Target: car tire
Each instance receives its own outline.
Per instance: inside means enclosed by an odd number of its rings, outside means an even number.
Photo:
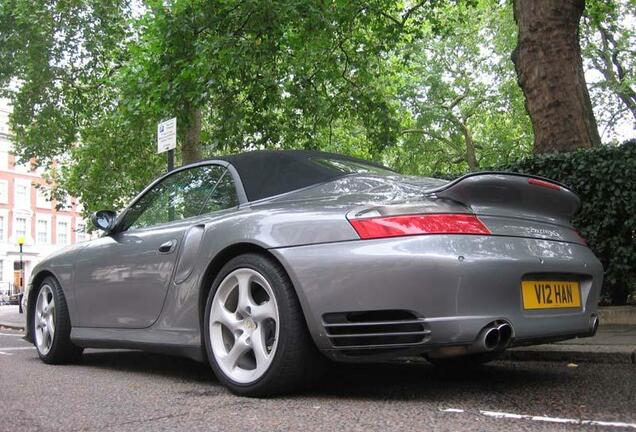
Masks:
[[[466,369],[474,369],[492,361],[496,360],[501,356],[501,352],[485,352],[483,353],[477,353],[454,357],[442,358],[433,358],[427,357],[428,361],[437,367],[445,369],[451,369],[455,370]]]
[[[54,277],[46,277],[38,287],[34,299],[35,303],[31,317],[31,324],[34,344],[41,360],[48,364],[62,364],[77,361],[81,356],[84,349],[73,344],[70,339],[71,326],[68,308],[62,288]],[[53,333],[51,338],[51,328]]]
[[[309,335],[302,311],[291,282],[280,264],[272,258],[264,255],[250,253],[235,257],[225,264],[215,279],[209,292],[205,308],[204,329],[205,347],[210,364],[219,381],[235,394],[250,397],[265,397],[289,393],[299,390],[304,384],[314,381],[321,370],[321,358]]]

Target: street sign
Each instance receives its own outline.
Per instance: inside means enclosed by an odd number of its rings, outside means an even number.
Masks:
[[[157,136],[157,153],[162,153],[176,148],[176,137],[177,129],[176,118],[171,118],[171,119],[158,123]]]

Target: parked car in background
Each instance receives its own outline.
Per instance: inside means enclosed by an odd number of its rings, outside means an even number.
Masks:
[[[17,294],[11,294],[9,290],[6,292],[0,293],[0,305],[18,305],[19,301],[19,295]]]

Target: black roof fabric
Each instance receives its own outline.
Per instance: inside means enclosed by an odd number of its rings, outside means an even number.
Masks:
[[[330,168],[328,164],[317,163],[315,159],[339,160],[355,162],[387,169],[380,165],[351,157],[330,153],[314,151],[289,150],[291,151],[256,151],[216,158],[228,161],[235,167],[239,174],[249,201],[253,201],[273,196],[331,180],[344,175],[343,171],[335,168]]]

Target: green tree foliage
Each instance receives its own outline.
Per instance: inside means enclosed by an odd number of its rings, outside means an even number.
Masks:
[[[58,196],[67,192],[80,197],[88,212],[102,208],[120,208],[141,188],[165,169],[164,157],[156,154],[156,124],[162,119],[177,116],[179,129],[177,163],[218,154],[261,148],[318,148],[382,161],[407,173],[456,172],[507,162],[532,151],[532,131],[510,57],[517,35],[510,2],[490,0],[354,1],[254,0],[138,0],[5,0],[0,3],[0,91],[11,98],[15,108],[11,120],[18,156],[47,167]],[[588,0],[599,23],[607,23],[606,16],[615,17],[603,0]],[[615,40],[623,40],[629,29],[619,26],[610,28]],[[623,60],[626,70],[633,70],[633,64]]]
[[[19,141],[18,151],[20,156],[37,154],[43,161],[65,153],[77,142],[77,129],[93,122],[101,110],[100,103],[105,98],[102,93],[113,70],[111,57],[121,49],[126,33],[126,24],[124,18],[125,5],[119,1],[103,2],[98,0],[54,2],[5,0],[0,5],[0,89],[13,100],[14,110],[11,126]],[[14,79],[19,79],[19,91],[7,93]]]
[[[590,92],[595,108],[595,113],[602,136],[607,141],[617,139],[614,132],[617,124],[631,125],[636,130],[636,31],[634,27],[636,20],[636,0],[588,0],[581,28],[582,52],[593,80],[590,84]]]
[[[335,140],[349,130],[356,130],[360,153],[376,156],[398,140],[402,115],[393,79],[392,53],[409,38],[417,38],[424,23],[436,32],[444,26],[442,7],[467,2],[427,0],[412,3],[389,0],[310,2],[296,0],[274,1],[250,0],[244,1],[150,0],[134,8],[124,1],[59,2],[8,0],[0,7],[1,36],[0,59],[12,65],[0,71],[0,81],[4,90],[14,78],[20,79],[17,92],[10,95],[15,102],[12,122],[18,155],[23,159],[36,158],[36,164],[49,165],[60,189],[79,196],[90,211],[102,206],[117,207],[161,169],[161,158],[154,154],[155,124],[162,118],[178,116],[180,157],[186,161],[201,155],[265,147],[339,148]],[[54,166],[51,161],[60,159],[64,162]]]
[[[54,189],[58,198],[67,190],[81,197],[93,210],[96,206],[119,207],[124,201],[116,196],[127,197],[157,171],[159,165],[153,163],[152,148],[129,147],[140,129],[123,121],[123,112],[118,117],[112,113],[120,104],[122,91],[118,88],[123,63],[128,56],[127,46],[132,35],[129,20],[132,12],[125,1],[78,0],[61,2],[7,0],[0,3],[0,88],[13,102],[11,125],[15,138],[15,149],[17,156],[24,160],[35,159],[35,164],[49,168],[48,175],[62,188]],[[77,173],[74,179],[69,180],[72,173]]]
[[[507,161],[531,151],[532,139],[531,126],[523,104],[523,96],[517,84],[510,55],[515,43],[515,26],[509,5],[498,6],[489,1],[481,1],[473,7],[455,7],[445,15],[453,19],[448,32],[441,34],[427,30],[422,37],[405,46],[401,53],[404,63],[399,96],[409,115],[402,130],[403,140],[387,152],[395,166],[409,173],[444,172],[455,172],[478,169],[481,165]]]

